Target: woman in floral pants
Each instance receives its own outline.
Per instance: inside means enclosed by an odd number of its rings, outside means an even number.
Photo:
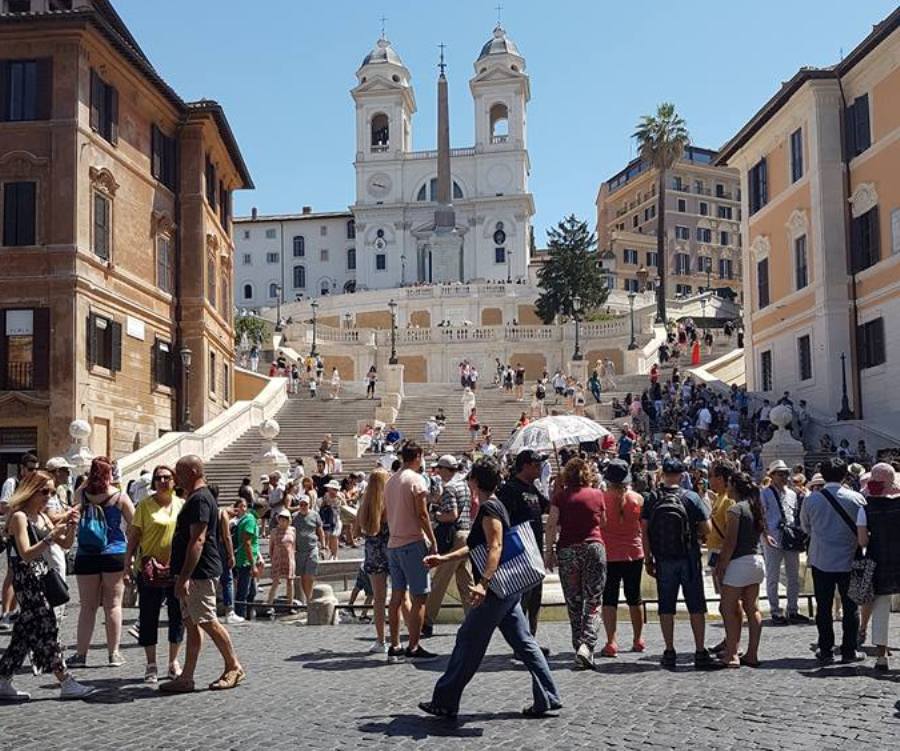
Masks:
[[[546,531],[546,566],[550,571],[558,564],[560,571],[560,578],[571,627],[576,668],[591,668],[601,620],[601,607],[606,575],[606,554],[601,531],[607,525],[603,493],[594,488],[594,476],[590,465],[580,458],[574,458],[567,462],[562,471],[562,488],[553,496]]]

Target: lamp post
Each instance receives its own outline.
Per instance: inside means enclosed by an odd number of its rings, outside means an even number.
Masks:
[[[192,432],[194,429],[191,419],[190,400],[190,377],[192,357],[192,351],[184,344],[179,351],[183,372],[183,383],[184,385],[182,397],[182,417],[181,430],[184,432]]]
[[[275,289],[276,291],[276,325],[275,330],[280,332],[281,328],[281,301],[283,289],[281,285],[276,285]]]
[[[345,329],[350,329],[352,322],[352,316],[350,312],[345,312],[343,316],[344,324]]]
[[[583,361],[583,356],[580,346],[580,318],[579,314],[581,310],[582,300],[580,296],[577,295],[572,298],[572,306],[574,315],[575,327],[575,347],[573,355],[573,361]]]
[[[636,294],[634,291],[630,291],[627,296],[628,298],[630,310],[630,329],[631,333],[630,338],[630,342],[627,348],[629,350],[634,350],[638,348],[635,336],[635,328],[634,309]]]
[[[393,298],[391,298],[388,304],[391,316],[391,352],[389,360],[389,364],[394,365],[398,364],[396,349],[396,312],[397,304]]]
[[[507,279],[507,283],[510,284],[512,283],[511,268],[511,262],[513,251],[508,249],[506,253],[507,259],[507,264],[508,270]]]
[[[401,287],[405,286],[405,274],[406,258],[405,254],[400,255],[401,265]]]
[[[705,311],[706,309],[707,299],[705,295],[700,299],[701,309],[701,316],[703,320],[703,331],[705,336],[707,330],[707,323]]]
[[[312,311],[312,342],[310,352],[310,356],[313,357],[317,356],[317,308],[319,307],[319,303],[314,299],[310,304]]]
[[[709,291],[711,286],[711,281],[712,259],[707,257],[705,264],[706,268],[706,272],[707,280],[706,290]]]
[[[842,375],[842,393],[841,408],[837,415],[837,420],[849,420],[855,417],[849,406],[846,375],[846,355],[843,351],[840,357],[841,361]]]

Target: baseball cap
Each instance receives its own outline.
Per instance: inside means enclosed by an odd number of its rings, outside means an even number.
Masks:
[[[624,460],[618,459],[613,459],[608,462],[602,476],[607,482],[615,484],[626,484],[631,481],[629,466]]]
[[[526,448],[518,452],[515,459],[515,468],[518,472],[525,464],[534,463],[541,463],[547,460],[548,455],[535,450]]]
[[[50,471],[55,471],[61,469],[71,469],[71,465],[64,457],[58,456],[59,457],[54,457],[48,460],[46,464],[46,469]]]
[[[663,474],[683,474],[686,470],[684,463],[679,459],[671,457],[667,457],[662,464],[662,470]]]
[[[453,470],[458,469],[459,465],[457,459],[453,455],[447,454],[441,456],[437,461],[435,466],[442,468]]]
[[[287,509],[283,508],[278,512],[277,516],[280,517],[285,517],[290,518],[291,516],[290,512]]]

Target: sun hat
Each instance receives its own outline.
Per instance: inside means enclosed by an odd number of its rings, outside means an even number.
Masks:
[[[790,473],[790,469],[784,461],[779,459],[774,461],[769,465],[768,470],[768,474],[783,472]]]
[[[438,459],[435,465],[437,467],[452,470],[458,469],[459,465],[458,461],[453,455],[445,454]]]
[[[327,489],[331,489],[340,490],[341,486],[339,481],[333,479],[323,486]]]
[[[894,497],[900,495],[900,485],[898,482],[897,473],[889,463],[881,462],[874,465],[867,480],[864,485],[864,490],[867,495]]]

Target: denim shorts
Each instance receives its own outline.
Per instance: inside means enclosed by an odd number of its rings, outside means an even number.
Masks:
[[[398,591],[408,590],[411,596],[424,596],[430,592],[430,574],[423,561],[428,551],[427,543],[422,541],[412,543],[396,548],[388,548],[388,555],[389,569],[392,589]]]
[[[698,614],[707,612],[700,558],[695,556],[671,560],[660,560],[656,562],[656,574],[659,603],[658,614],[675,614],[680,586],[689,613]]]

